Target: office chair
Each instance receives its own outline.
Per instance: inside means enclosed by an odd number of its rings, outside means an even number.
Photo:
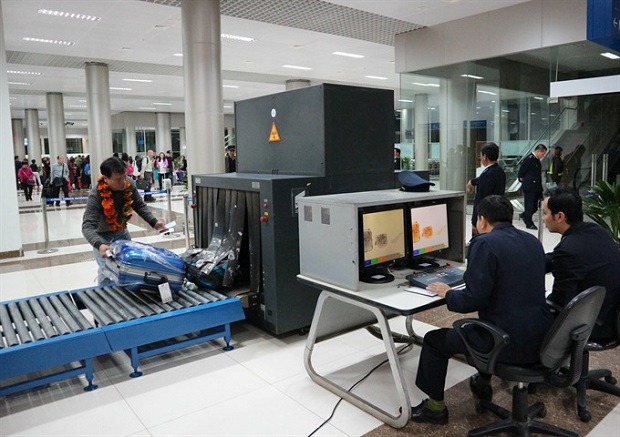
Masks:
[[[528,395],[527,384],[544,382],[557,387],[569,387],[578,381],[582,372],[583,352],[603,302],[605,291],[604,287],[591,287],[571,300],[558,315],[542,343],[539,363],[524,365],[516,365],[497,362],[498,354],[510,341],[509,335],[504,331],[489,323],[475,319],[458,319],[453,325],[465,343],[468,352],[466,356],[468,362],[482,374],[493,375],[517,383],[513,389],[512,402],[512,412],[488,400],[480,399],[476,407],[477,411],[489,410],[503,420],[468,431],[470,437],[477,437],[500,432],[511,432],[521,436],[529,436],[533,431],[550,435],[570,437],[577,437],[576,433],[542,422],[534,420],[533,416],[544,417],[547,413],[543,403],[538,402],[528,407],[527,399]],[[463,328],[473,325],[490,332],[494,340],[494,347],[490,352],[484,353],[474,350],[468,342]]]
[[[616,310],[616,333],[615,337],[607,341],[596,341],[590,340],[587,344],[583,354],[582,374],[579,380],[575,385],[577,389],[577,412],[579,417],[583,422],[587,422],[591,419],[591,415],[587,408],[587,401],[586,397],[588,389],[600,391],[620,397],[620,387],[616,386],[617,380],[608,369],[601,369],[589,370],[589,351],[600,351],[612,349],[620,345],[620,306]]]

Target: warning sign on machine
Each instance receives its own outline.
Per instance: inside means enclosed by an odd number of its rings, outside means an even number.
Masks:
[[[281,140],[279,133],[276,126],[275,122],[276,121],[272,122],[272,125],[269,137],[269,142],[280,142]]]

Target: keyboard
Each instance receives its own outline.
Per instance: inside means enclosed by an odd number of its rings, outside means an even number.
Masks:
[[[430,284],[436,282],[442,282],[452,287],[463,284],[464,282],[463,278],[464,270],[450,266],[444,266],[413,273],[406,277],[410,284],[417,287],[425,288]]]

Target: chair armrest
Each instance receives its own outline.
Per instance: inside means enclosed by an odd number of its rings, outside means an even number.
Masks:
[[[574,385],[581,377],[584,361],[583,353],[591,330],[587,325],[583,325],[574,329],[571,333],[570,358],[568,368],[560,368],[546,376],[546,382],[555,387],[564,388]]]
[[[467,350],[467,360],[472,365],[480,372],[491,375],[495,373],[495,365],[500,352],[510,342],[509,335],[502,329],[492,324],[478,319],[471,318],[459,319],[452,324],[454,328],[463,341]],[[487,352],[482,352],[475,349],[469,343],[464,328],[469,325],[473,325],[483,329],[491,335],[493,340],[493,346],[491,350]]]

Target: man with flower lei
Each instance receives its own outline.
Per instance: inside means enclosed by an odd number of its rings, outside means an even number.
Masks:
[[[95,257],[99,267],[98,276],[98,281],[100,285],[110,281],[103,273],[104,261],[111,242],[118,240],[132,240],[127,228],[128,222],[134,211],[152,227],[157,230],[165,229],[165,223],[155,217],[141,197],[134,183],[127,178],[125,163],[118,158],[112,157],[103,161],[100,167],[101,175],[97,180],[90,192],[83,218],[82,229],[83,235],[92,246]]]

